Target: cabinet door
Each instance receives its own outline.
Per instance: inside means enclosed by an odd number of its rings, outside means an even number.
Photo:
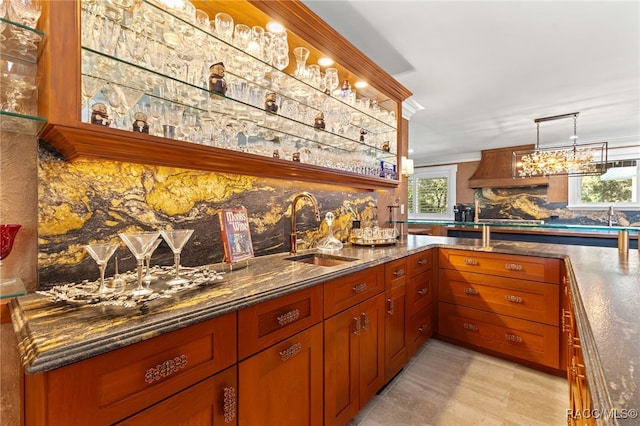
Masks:
[[[236,409],[237,405],[236,400],[237,391],[236,380],[236,367],[234,366],[187,389],[117,424],[124,426],[146,426],[150,425],[159,426],[198,426],[221,425],[237,425]]]
[[[407,357],[411,358],[430,337],[433,333],[433,312],[432,305],[430,304],[408,318],[407,323]]]
[[[360,393],[359,391],[360,408],[364,407],[366,404],[377,392],[384,384],[384,294],[381,294],[360,304],[360,315],[362,319],[362,332],[360,338]]]
[[[301,426],[322,425],[322,367],[323,346],[322,325],[318,324],[239,363],[240,403],[239,424],[249,426],[257,425],[272,426],[292,425]]]
[[[413,315],[427,306],[431,303],[434,297],[434,276],[433,269],[427,269],[409,279],[407,283],[407,308],[409,315]]]
[[[406,311],[407,297],[406,299],[405,285],[401,285],[390,290],[385,293],[385,319],[384,323],[385,337],[385,383],[392,379],[403,367],[407,362],[408,358],[407,355],[406,322],[407,318]]]
[[[349,421],[359,410],[359,375],[360,337],[362,333],[362,326],[361,311],[359,305],[324,320],[324,385],[325,425],[346,425]]]

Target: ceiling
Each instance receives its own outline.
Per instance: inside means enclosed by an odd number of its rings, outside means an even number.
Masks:
[[[384,68],[414,94],[408,101],[425,107],[411,116],[409,123],[409,141],[410,155],[417,166],[478,160],[481,150],[536,143],[535,118],[578,112],[577,129],[579,143],[607,140],[611,146],[640,145],[640,1],[501,1],[303,0],[305,4],[364,53]],[[573,119],[564,119],[540,123],[540,147],[571,144],[568,138],[573,132]]]

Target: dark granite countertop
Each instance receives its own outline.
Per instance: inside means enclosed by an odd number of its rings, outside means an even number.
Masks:
[[[411,235],[402,242],[388,247],[345,247],[339,254],[359,260],[334,267],[317,266],[284,260],[289,254],[272,255],[251,259],[248,267],[228,273],[223,281],[177,294],[174,298],[144,309],[96,306],[71,306],[61,302],[53,303],[45,296],[35,293],[12,300],[10,307],[25,372],[31,374],[50,370],[159,335],[344,275],[434,247],[441,247],[558,258],[566,261],[578,329],[581,338],[587,376],[596,408],[618,414],[619,418],[600,419],[602,424],[637,424],[638,419],[630,417],[640,409],[640,319],[640,252],[631,249],[625,256],[615,248],[609,248],[502,241],[493,240],[489,247],[483,247],[479,240]]]

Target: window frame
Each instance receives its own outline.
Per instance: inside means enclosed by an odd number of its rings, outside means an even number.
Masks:
[[[636,160],[637,172],[635,182],[635,188],[636,202],[583,203],[581,200],[581,190],[582,176],[568,176],[568,197],[567,210],[584,211],[588,210],[595,211],[605,211],[612,207],[619,210],[640,211],[640,157],[638,154],[638,146],[624,148],[612,149],[610,147],[607,162],[626,160]]]
[[[412,188],[413,194],[417,194],[417,180],[421,178],[433,179],[434,178],[447,178],[447,198],[446,213],[410,213],[409,211],[416,211],[418,203],[417,197],[414,196],[413,204],[408,211],[408,216],[409,220],[413,219],[436,220],[453,220],[454,216],[453,205],[454,207],[456,196],[456,186],[457,164],[451,164],[453,165],[421,167],[416,168],[414,173],[408,183]]]

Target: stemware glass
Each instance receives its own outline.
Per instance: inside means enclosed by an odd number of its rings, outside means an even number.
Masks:
[[[136,259],[137,263],[137,288],[132,293],[133,296],[144,296],[152,293],[152,290],[143,286],[143,267],[145,255],[153,244],[160,236],[160,232],[141,232],[137,233],[118,233],[119,237],[123,240]]]
[[[21,24],[32,28],[36,28],[39,19],[42,11],[42,6],[40,0],[12,0],[9,4],[9,16],[12,20]]]
[[[325,71],[325,84],[328,91],[329,89],[329,94],[333,94],[333,92],[339,85],[338,72],[336,68],[327,68]]]
[[[85,245],[85,249],[90,255],[97,264],[100,272],[100,285],[98,291],[100,293],[105,293],[109,291],[106,286],[104,280],[105,268],[109,260],[119,246],[116,244],[89,244]]]
[[[214,19],[215,29],[217,36],[224,41],[230,44],[232,40],[234,28],[234,21],[232,17],[225,13],[221,12],[216,14]]]
[[[300,79],[304,79],[307,76],[306,63],[310,53],[309,49],[302,47],[296,47],[293,51],[294,57],[296,61],[296,69],[294,73],[295,76]]]
[[[158,278],[150,273],[150,260],[154,252],[159,245],[162,241],[162,238],[157,238],[154,242],[149,248],[145,254],[145,274],[143,279],[145,283],[149,283],[149,282]]]
[[[167,284],[172,285],[180,285],[188,282],[188,280],[179,276],[180,260],[180,256],[182,249],[195,230],[191,230],[183,229],[181,230],[165,230],[161,231],[161,234],[172,250],[174,254],[175,270],[175,274],[174,278],[168,281]]]

